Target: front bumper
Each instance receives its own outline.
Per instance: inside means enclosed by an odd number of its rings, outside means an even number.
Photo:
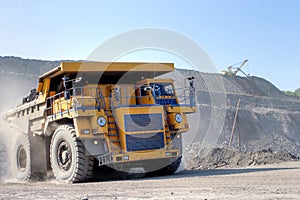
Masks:
[[[136,151],[118,154],[109,154],[98,156],[99,164],[99,166],[106,165],[122,163],[125,164],[135,163],[136,166],[140,163],[144,163],[149,160],[153,160],[168,159],[173,160],[181,156],[181,150],[177,149],[170,150],[166,149],[158,149],[156,150],[140,151]]]

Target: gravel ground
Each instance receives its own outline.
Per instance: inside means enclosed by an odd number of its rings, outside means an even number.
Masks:
[[[186,170],[178,174],[170,176],[120,181],[101,182],[77,184],[61,184],[54,182],[41,182],[15,183],[8,181],[5,183],[0,184],[0,199],[61,199],[75,199],[135,199],[236,199],[300,199],[300,162],[285,162],[270,165],[258,166],[245,168],[225,169],[203,170]]]

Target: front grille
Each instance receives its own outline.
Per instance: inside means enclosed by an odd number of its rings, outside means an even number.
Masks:
[[[176,99],[172,99],[167,98],[163,99],[158,99],[154,100],[156,101],[156,104],[165,105],[178,105],[177,100]]]
[[[161,130],[163,129],[163,125],[162,114],[131,114],[127,115],[124,115],[125,129],[126,132],[139,132],[144,131]]]
[[[160,133],[138,134],[130,134],[132,135],[127,134],[126,137],[126,141],[127,151],[132,151],[147,150],[160,149],[164,147],[164,136],[163,132],[158,132]]]

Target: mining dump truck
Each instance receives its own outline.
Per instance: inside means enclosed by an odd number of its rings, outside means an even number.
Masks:
[[[140,172],[156,174],[173,174],[180,165],[182,154],[182,134],[188,130],[188,124],[186,114],[196,112],[195,95],[195,90],[192,76],[184,80],[189,87],[178,88],[181,95],[177,97],[173,79],[157,79],[158,76],[174,71],[174,64],[168,63],[76,62],[62,62],[59,66],[44,74],[39,77],[37,88],[32,90],[16,108],[5,113],[4,118],[14,128],[11,135],[17,135],[14,146],[13,159],[13,167],[16,178],[20,180],[28,180],[33,174],[52,172],[58,181],[65,182],[80,182],[90,180],[101,172],[102,167],[114,169],[115,173],[120,172],[129,173]]]

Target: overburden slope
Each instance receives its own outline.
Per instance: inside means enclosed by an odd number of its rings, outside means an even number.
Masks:
[[[249,77],[241,77],[239,76],[233,77],[216,74],[203,73],[186,70],[179,70],[185,77],[194,76],[197,90],[197,98],[199,106],[198,108],[199,112],[190,118],[192,127],[186,138],[188,140],[193,140],[192,144],[187,140],[186,152],[187,157],[194,156],[188,154],[204,152],[202,157],[206,156],[209,151],[204,151],[204,149],[209,149],[217,147],[228,147],[230,140],[232,140],[231,147],[240,149],[245,152],[252,152],[265,149],[269,149],[273,152],[283,152],[290,153],[296,156],[300,156],[300,101],[299,97],[295,96],[286,95],[270,82],[262,78],[253,76]],[[237,114],[236,127],[232,127]],[[237,110],[239,100],[240,103],[238,111]]]

